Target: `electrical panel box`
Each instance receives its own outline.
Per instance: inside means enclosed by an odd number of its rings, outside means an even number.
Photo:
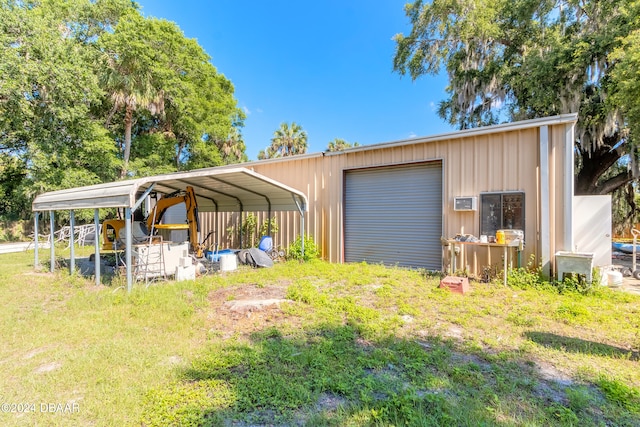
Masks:
[[[477,197],[454,197],[454,211],[477,211]]]

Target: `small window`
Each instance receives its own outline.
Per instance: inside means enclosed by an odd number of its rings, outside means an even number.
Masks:
[[[486,193],[480,195],[480,231],[481,235],[495,235],[497,230],[502,229],[509,229],[524,230],[525,225],[524,210],[524,192],[508,192],[506,193]]]

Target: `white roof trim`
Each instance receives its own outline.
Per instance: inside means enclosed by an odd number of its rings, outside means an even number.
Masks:
[[[204,212],[269,211],[306,211],[308,207],[306,194],[245,168],[236,167],[234,168],[212,168],[186,172],[182,172],[61,190],[45,193],[36,197],[32,205],[33,211],[46,211],[105,208],[114,207],[126,208],[135,206],[137,196],[154,184],[153,191],[165,194],[191,186],[194,188],[198,201],[198,210]]]
[[[495,133],[499,133],[515,131],[548,125],[554,125],[576,123],[578,118],[576,113],[571,113],[549,117],[526,120],[483,127],[460,130],[424,137],[418,137],[409,139],[365,145],[334,152],[325,152],[324,155],[329,156],[340,155],[347,153],[380,149],[423,143],[465,138]]]

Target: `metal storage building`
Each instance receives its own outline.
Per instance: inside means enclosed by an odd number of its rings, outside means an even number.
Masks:
[[[327,152],[253,162],[244,165],[262,174],[306,193],[309,203],[305,232],[313,237],[321,249],[323,258],[332,262],[379,262],[440,270],[443,266],[441,237],[449,238],[459,234],[479,235],[485,232],[488,200],[506,200],[518,209],[526,243],[522,257],[524,263],[533,255],[548,273],[553,271],[554,254],[559,250],[575,250],[573,218],[574,157],[573,150],[576,113],[391,142],[357,147],[340,152]],[[275,240],[284,246],[298,235],[298,221],[286,213],[279,213],[277,218],[280,230]],[[478,274],[488,254],[469,250],[463,261],[465,270]],[[458,197],[475,198],[476,210],[455,210],[454,201]],[[225,228],[224,216],[216,227]]]

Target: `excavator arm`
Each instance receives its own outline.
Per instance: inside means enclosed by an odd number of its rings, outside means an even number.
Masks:
[[[204,244],[198,243],[198,233],[200,229],[197,202],[194,190],[190,185],[184,190],[180,190],[166,195],[157,201],[154,207],[148,216],[145,221],[148,233],[151,233],[161,221],[168,208],[181,203],[185,204],[187,220],[187,225],[191,250],[199,259],[203,256]],[[124,220],[108,220],[103,223],[102,237],[103,239],[103,250],[113,250],[113,243],[121,238],[120,231],[124,226]]]
[[[191,186],[187,186],[185,190],[180,190],[169,194],[159,199],[147,218],[146,223],[149,232],[154,229],[156,225],[160,223],[167,209],[172,206],[182,203],[185,204],[190,244],[192,252],[198,257],[202,257],[202,248],[198,240],[198,232],[200,231],[197,202],[194,190]]]
[[[198,210],[196,197],[192,187],[187,187],[187,193],[185,197],[185,202],[187,217],[187,221],[189,228],[189,237],[192,251],[198,259],[203,257],[203,250],[202,246],[198,240],[198,235],[200,228]]]

